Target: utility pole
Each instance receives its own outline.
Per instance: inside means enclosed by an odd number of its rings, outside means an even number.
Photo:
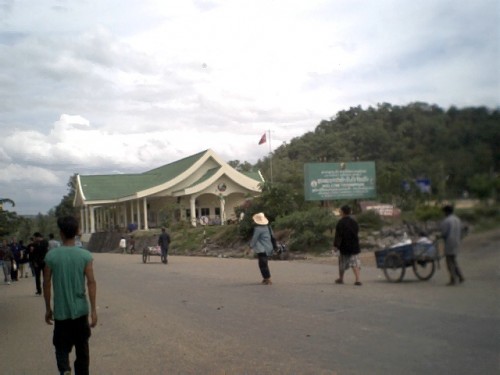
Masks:
[[[268,132],[269,138],[269,155],[270,167],[270,171],[271,183],[273,183],[273,176],[272,159],[272,153],[271,136],[271,131],[269,128]]]

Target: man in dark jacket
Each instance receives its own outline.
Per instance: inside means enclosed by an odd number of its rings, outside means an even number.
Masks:
[[[356,221],[350,216],[351,210],[349,206],[345,205],[340,208],[341,217],[336,226],[334,242],[334,247],[340,251],[339,260],[339,278],[334,282],[337,284],[344,284],[344,273],[348,268],[352,268],[355,276],[355,285],[360,286],[362,285],[360,278],[360,260],[358,255],[360,251],[358,232],[359,232],[359,227]]]
[[[41,275],[43,271],[45,264],[45,256],[48,251],[48,241],[44,239],[42,234],[38,232],[33,234],[34,242],[33,251],[30,255],[30,262],[32,259],[35,273],[36,291],[37,296],[42,294]]]
[[[167,264],[168,262],[167,255],[168,257],[168,252],[170,241],[170,237],[165,228],[162,228],[161,233],[158,240],[158,244],[160,247],[161,251],[161,255],[163,263]]]

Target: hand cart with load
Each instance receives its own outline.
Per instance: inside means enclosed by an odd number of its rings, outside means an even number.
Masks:
[[[423,281],[429,280],[434,274],[437,266],[439,268],[439,259],[438,242],[420,243],[412,243],[409,241],[406,243],[397,245],[381,250],[375,252],[376,264],[377,268],[383,269],[384,274],[388,281],[393,282],[401,282],[405,274],[406,268],[411,266],[417,278]]]
[[[142,254],[142,259],[144,264],[151,260],[150,259],[151,256],[160,256],[161,260],[161,262],[166,264],[167,262],[166,256],[163,256],[161,252],[161,247],[157,245],[158,246],[150,246],[144,247]]]

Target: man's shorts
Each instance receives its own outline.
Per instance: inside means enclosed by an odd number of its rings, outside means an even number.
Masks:
[[[344,255],[340,254],[339,257],[339,267],[340,271],[345,271],[350,268],[356,268],[354,267],[360,268],[361,266],[361,262],[358,254],[352,255]]]

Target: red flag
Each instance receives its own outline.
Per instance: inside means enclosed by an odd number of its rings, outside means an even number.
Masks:
[[[264,133],[261,138],[258,144],[259,145],[266,143],[266,133]]]

